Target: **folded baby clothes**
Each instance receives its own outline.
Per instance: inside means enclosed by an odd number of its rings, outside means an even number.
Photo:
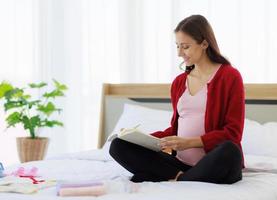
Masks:
[[[109,180],[111,181],[96,181],[76,182],[70,182],[72,183],[66,182],[58,183],[57,186],[57,194],[60,196],[100,196],[105,194],[116,193],[133,193],[138,191],[138,185],[133,183],[134,182],[126,181],[115,181]]]
[[[59,196],[97,196],[104,195],[106,193],[106,189],[104,185],[98,185],[96,186],[79,187],[65,188],[61,188],[58,193]]]
[[[6,175],[21,176],[28,176],[37,177],[38,175],[38,168],[34,167],[30,168],[30,169],[23,167],[19,167],[18,169]]]
[[[103,182],[97,181],[84,181],[80,182],[60,182],[57,186],[57,194],[60,196],[99,196],[105,194],[105,186]]]
[[[5,177],[0,179],[0,192],[7,192],[18,193],[29,194],[34,193],[41,189],[53,186],[57,185],[55,180],[40,180],[34,179],[36,180],[35,184],[33,179],[24,177],[8,176]]]

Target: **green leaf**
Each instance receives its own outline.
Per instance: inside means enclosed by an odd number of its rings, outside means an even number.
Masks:
[[[35,116],[34,116],[30,118],[27,116],[23,116],[22,120],[24,124],[24,128],[27,129],[36,129],[34,128],[39,126],[41,121],[39,116],[37,115]]]
[[[47,98],[54,98],[60,96],[64,96],[64,93],[62,91],[58,90],[53,90],[53,91],[49,93],[45,93],[43,96]]]
[[[23,97],[24,91],[23,89],[15,88],[11,90],[10,90],[5,93],[5,98],[8,99],[17,98],[21,98]]]
[[[33,105],[37,103],[37,101],[38,101],[41,102],[38,100],[36,101],[33,101],[29,102],[25,99],[21,97],[21,99],[20,97],[17,101],[16,99],[15,101],[7,99],[9,100],[4,104],[5,110],[6,111],[11,109],[18,108],[22,107],[22,108],[27,105],[29,106],[29,110],[32,106]]]
[[[58,90],[67,90],[68,89],[66,85],[64,84],[59,83],[59,82],[54,79],[53,78],[53,83],[54,81],[55,86],[57,89]]]
[[[26,116],[23,116],[22,120],[24,125],[24,129],[28,129],[33,128],[29,118],[25,115]]]
[[[31,98],[31,95],[26,94],[28,95],[23,95],[22,98],[27,99]]]
[[[47,85],[47,83],[43,82],[37,84],[33,83],[31,83],[28,85],[32,88],[41,88]]]
[[[7,92],[13,89],[13,86],[12,85],[8,83],[3,81],[0,85],[0,99],[4,97],[6,92]]]
[[[67,86],[63,84],[60,83],[54,79],[53,80],[53,81],[55,85],[56,89],[55,89],[52,91],[48,93],[47,92],[43,94],[43,97],[49,98],[53,98],[61,96],[64,96],[64,92],[63,91],[67,90]]]
[[[12,126],[15,126],[16,124],[21,122],[22,121],[21,118],[21,114],[18,112],[13,112],[15,113],[11,113],[6,119],[7,124],[8,122],[8,128]]]
[[[18,104],[20,103],[16,101],[8,101],[8,102],[4,104],[5,111],[9,110],[13,108],[21,107],[23,105]]]
[[[30,109],[35,105],[39,104],[41,101],[42,100],[35,100],[33,101],[27,102],[28,106],[29,110]]]
[[[23,115],[22,121],[24,125],[24,129],[27,130],[29,130],[30,134],[32,138],[35,138],[35,134],[34,132],[36,124],[36,120],[32,120],[28,117],[25,115],[24,117]]]
[[[31,123],[33,127],[37,127],[40,126],[41,122],[41,120],[39,116],[37,115],[30,118],[30,123]]]
[[[45,126],[51,127],[56,126],[63,126],[63,123],[59,121],[55,120],[51,120],[51,121],[46,120],[45,122]]]
[[[53,112],[58,111],[62,110],[61,109],[57,109],[53,103],[52,102],[48,102],[46,106],[42,105],[39,105],[37,110],[41,111],[42,112],[48,116],[50,116]]]

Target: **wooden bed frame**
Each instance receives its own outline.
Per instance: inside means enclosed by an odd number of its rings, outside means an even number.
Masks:
[[[105,115],[104,117],[105,109],[105,101],[106,97],[122,98],[149,99],[170,99],[170,84],[110,84],[104,83],[102,91],[102,99],[100,115],[98,147],[102,147],[105,139],[104,132],[105,122],[104,124]],[[257,101],[264,102],[262,101],[272,102],[269,104],[277,104],[277,84],[245,84],[246,101]]]

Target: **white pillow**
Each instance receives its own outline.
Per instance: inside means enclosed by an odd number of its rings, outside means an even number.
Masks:
[[[113,132],[117,132],[122,128],[131,128],[139,124],[140,124],[139,129],[147,133],[153,132],[159,130],[163,130],[168,127],[169,127],[172,114],[172,113],[173,112],[164,110],[149,108],[142,106],[129,104],[125,104],[123,112],[113,131]]]
[[[243,170],[246,172],[264,172],[273,173],[277,173],[277,158],[275,157],[263,156],[255,155],[251,155],[245,154],[244,159],[245,157],[245,167],[247,167]]]
[[[131,128],[139,124],[140,124],[139,129],[144,132],[147,133],[151,133],[156,131],[163,130],[169,127],[172,115],[172,111],[161,110],[159,109],[148,108],[144,106],[129,104],[124,104],[124,107],[123,112],[120,117],[114,129],[110,135],[114,134],[119,133],[119,132],[121,128]],[[108,150],[110,145],[110,141],[106,141],[106,142],[103,148],[104,149]]]
[[[263,124],[261,124],[255,121],[247,119],[245,119],[244,131],[243,133],[242,144],[243,150],[245,154],[255,155],[266,156],[277,157],[277,122],[270,122]]]

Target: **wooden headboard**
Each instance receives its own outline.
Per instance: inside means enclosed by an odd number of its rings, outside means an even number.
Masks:
[[[100,117],[98,147],[100,148],[104,144],[105,138],[105,118],[106,106],[105,102],[107,97],[112,98],[135,99],[139,99],[148,101],[163,101],[169,104],[170,94],[170,84],[110,84],[104,83],[102,91],[102,99]],[[261,122],[264,122],[268,120],[272,120],[277,121],[277,115],[275,119],[275,111],[270,107],[265,105],[274,105],[277,113],[277,84],[245,84],[246,100],[246,104],[253,104],[246,109],[246,114],[249,109],[253,114],[253,110],[261,110],[258,112],[263,113]],[[254,103],[254,105],[264,105],[263,107],[251,107]],[[273,112],[269,115],[263,112]]]

